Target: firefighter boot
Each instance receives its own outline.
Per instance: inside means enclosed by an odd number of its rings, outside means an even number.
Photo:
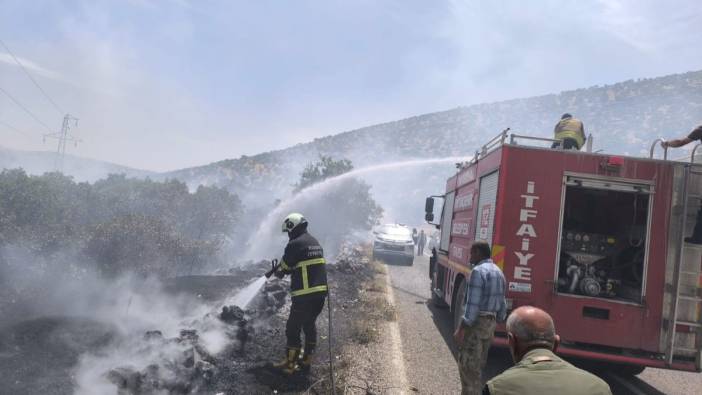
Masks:
[[[308,374],[310,372],[312,363],[314,359],[313,357],[315,349],[316,344],[306,343],[301,357],[299,365],[300,369],[304,374]]]
[[[685,237],[685,242],[689,243],[698,244],[702,244],[702,206],[697,213],[697,218],[696,223],[694,227],[692,237]]]
[[[286,355],[284,359],[280,362],[272,366],[275,368],[281,370],[284,374],[292,375],[298,368],[298,361],[300,353],[300,349],[296,348],[288,347],[286,350]]]

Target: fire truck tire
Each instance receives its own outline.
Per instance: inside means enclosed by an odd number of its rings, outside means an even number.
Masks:
[[[645,370],[644,366],[631,365],[615,364],[611,366],[611,370],[621,375],[626,376],[632,376],[637,375],[641,373]]]
[[[453,318],[454,329],[458,328],[458,326],[462,320],[465,309],[466,289],[463,278],[461,277],[456,279],[456,284],[454,292],[454,296],[452,300],[452,304]]]
[[[431,302],[433,306],[438,307],[446,307],[446,305],[440,297],[434,292],[433,286],[431,290],[430,288],[431,296]]]
[[[436,307],[442,308],[449,307],[444,301],[442,297],[436,294],[437,293],[433,291],[438,288],[434,281],[435,277],[433,271],[436,266],[437,265],[433,265],[430,270],[430,287],[431,301],[432,305]]]

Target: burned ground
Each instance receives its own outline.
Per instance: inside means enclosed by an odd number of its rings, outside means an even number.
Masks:
[[[268,267],[263,261],[232,272],[225,276],[194,276],[175,279],[166,283],[163,288],[168,295],[185,295],[210,307],[201,317],[183,322],[178,333],[168,336],[158,326],[136,333],[126,333],[114,325],[99,319],[73,316],[44,316],[17,322],[0,329],[0,388],[14,394],[44,393],[49,394],[93,393],[145,394],[158,393],[184,394],[207,393],[243,394],[262,393],[331,393],[329,377],[329,322],[326,308],[317,321],[319,334],[317,357],[309,376],[284,377],[270,367],[270,362],[281,359],[285,346],[284,330],[290,303],[286,281],[269,280],[250,304],[247,311],[226,304],[232,290],[240,288],[259,277]],[[345,248],[339,256],[328,265],[333,313],[333,359],[337,369],[335,376],[340,387],[345,364],[342,349],[353,342],[354,331],[366,311],[359,296],[363,283],[372,279],[374,272],[361,248]],[[208,351],[212,328],[217,328],[226,345],[215,354]],[[100,382],[98,386],[86,388],[86,366]],[[110,354],[123,354],[117,363],[111,364]],[[131,355],[140,361],[128,362]]]
[[[22,322],[0,330],[0,392],[16,394],[70,394],[74,385],[72,371],[82,353],[101,348],[109,344],[115,335],[115,328],[100,322],[86,318],[64,317],[43,317]]]

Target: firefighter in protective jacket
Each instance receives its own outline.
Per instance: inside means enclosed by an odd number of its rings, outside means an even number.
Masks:
[[[288,274],[291,276],[291,294],[292,304],[289,317],[286,326],[287,348],[284,360],[275,365],[286,373],[291,374],[298,370],[309,372],[316,344],[317,335],[316,330],[316,319],[323,309],[328,290],[326,270],[322,247],[316,239],[307,232],[307,220],[300,213],[292,213],[286,217],[282,225],[282,231],[288,234],[289,240],[276,275],[280,278]],[[301,331],[304,332],[305,338],[304,348],[301,349]]]
[[[583,123],[578,119],[568,113],[563,114],[561,119],[554,128],[554,140],[560,140],[560,144],[555,142],[552,148],[556,148],[560,145],[562,149],[571,149],[580,150],[586,140]]]

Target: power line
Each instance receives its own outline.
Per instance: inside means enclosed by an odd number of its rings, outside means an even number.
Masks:
[[[35,120],[43,126],[50,133],[52,133],[52,131],[50,127],[49,127],[28,109],[23,105],[16,99],[5,90],[1,87],[0,86],[0,91],[4,93],[7,96],[17,105],[21,108]]]
[[[1,120],[0,119],[0,124],[4,125],[5,127],[23,135],[31,137],[30,134],[13,126],[13,125],[7,123]]]
[[[62,116],[65,113],[38,83],[24,66],[9,48],[0,38],[0,43],[7,51],[28,77],[41,92],[45,97],[54,107]]]

